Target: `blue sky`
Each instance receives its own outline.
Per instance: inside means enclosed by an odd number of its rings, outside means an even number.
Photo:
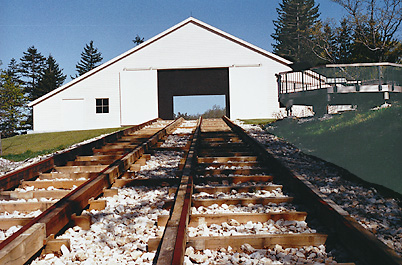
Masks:
[[[20,59],[27,48],[33,45],[45,56],[52,54],[68,77],[66,81],[70,81],[69,75],[75,75],[75,66],[80,59],[80,54],[86,44],[93,40],[95,45],[102,53],[105,62],[134,47],[132,41],[137,34],[146,40],[158,34],[191,16],[262,48],[271,51],[273,27],[272,21],[277,18],[276,9],[280,0],[143,0],[115,0],[111,1],[101,0],[67,0],[63,1],[47,0],[0,0],[0,59],[3,63],[2,68],[6,67],[11,58]],[[338,19],[346,14],[340,6],[329,0],[316,0],[320,5],[321,19],[333,18]]]

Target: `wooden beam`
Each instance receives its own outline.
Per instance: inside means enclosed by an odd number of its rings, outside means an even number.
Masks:
[[[51,186],[52,186],[57,189],[70,189],[74,187],[72,186],[78,186],[86,182],[88,180],[55,180],[51,181],[23,181],[21,184],[22,187],[34,187],[38,189],[42,189],[42,188],[46,189]]]
[[[108,166],[106,165],[97,165],[93,166],[65,166],[57,167],[53,168],[58,172],[67,173],[71,173],[90,172],[99,172],[103,170]]]
[[[38,178],[40,180],[48,180],[67,179],[72,179],[76,180],[81,178],[85,178],[88,179],[96,177],[96,176],[100,174],[96,172],[91,172],[71,173],[66,173],[53,172],[49,173],[41,173]]]
[[[257,167],[261,164],[257,161],[234,161],[232,162],[221,162],[203,163],[199,163],[198,166],[199,168],[204,167],[206,168],[207,167],[216,169],[222,166],[233,167]]]
[[[9,244],[0,250],[0,264],[5,265],[23,264],[26,262],[36,253],[43,247],[46,237],[46,233],[45,224],[41,223],[37,223],[21,234]]]
[[[222,174],[225,175],[235,174],[242,175],[246,175],[265,174],[270,172],[268,171],[270,170],[261,168],[262,169],[255,168],[253,169],[210,169],[212,170],[199,169],[196,171],[198,175],[210,175],[210,176]]]
[[[282,185],[249,185],[245,186],[223,186],[203,187],[197,187],[197,185],[194,189],[194,192],[203,192],[207,193],[212,194],[220,192],[227,193],[232,192],[230,191],[235,190],[239,192],[252,192],[258,190],[263,190],[270,191],[275,190],[279,188],[282,189]]]
[[[222,183],[222,181],[228,181],[229,184],[233,184],[232,183],[236,184],[248,182],[270,182],[273,180],[273,176],[269,175],[253,175],[245,176],[247,175],[242,176],[240,175],[238,176],[223,176],[215,177],[211,176],[207,177],[199,177],[194,179],[194,183],[196,184],[205,183],[211,182]]]
[[[239,204],[241,205],[256,204],[260,204],[264,205],[270,203],[281,203],[292,202],[294,198],[290,197],[266,197],[264,198],[249,198],[229,199],[231,198],[225,199],[193,199],[192,204],[193,207],[205,206],[206,207],[215,204],[221,205],[224,204],[231,205],[235,205]]]
[[[0,213],[8,212],[12,212],[16,211],[21,212],[30,212],[38,210],[44,211],[54,204],[54,202],[9,202],[5,203],[0,203]]]
[[[2,196],[7,196],[11,199],[22,199],[43,198],[50,198],[59,199],[67,195],[70,191],[68,190],[33,190],[31,191],[22,192],[16,191],[6,191],[0,192],[1,197]]]
[[[230,161],[256,161],[259,159],[255,156],[235,156],[231,157],[198,157],[198,163],[210,163],[217,162],[222,163]]]
[[[254,249],[262,249],[271,248],[278,244],[285,248],[296,248],[306,246],[319,246],[325,244],[328,235],[312,233],[302,233],[300,234],[286,234],[248,235],[220,236],[198,237],[190,237],[188,240],[187,247],[191,246],[198,250],[211,249],[216,250],[230,246],[232,247],[234,251],[240,250],[241,246],[246,243],[250,244]]]
[[[272,220],[276,221],[281,219],[286,220],[305,221],[307,214],[306,212],[286,211],[287,212],[271,213],[244,213],[222,214],[194,214],[190,216],[190,221],[188,226],[192,227],[196,227],[202,224],[210,225],[211,224],[221,224],[224,222],[228,222],[233,219],[241,224],[245,224],[249,221],[256,222],[267,222],[268,220]],[[159,215],[157,222],[158,226],[165,226],[169,217],[168,215]]]
[[[13,226],[17,226],[19,225],[23,226],[27,224],[27,223],[33,219],[33,217],[29,217],[31,218],[0,218],[0,229],[2,230],[6,230]]]

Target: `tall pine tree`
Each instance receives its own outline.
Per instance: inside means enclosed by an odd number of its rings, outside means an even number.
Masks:
[[[34,46],[29,47],[20,60],[21,62],[19,66],[19,72],[24,81],[24,92],[28,94],[28,99],[32,101],[36,99],[36,92],[35,92],[38,88],[38,83],[43,73],[45,66],[45,57],[40,54]]]
[[[317,58],[311,48],[312,42],[312,32],[314,29],[315,24],[319,22],[319,6],[315,4],[315,0],[282,0],[280,7],[276,9],[278,13],[278,20],[274,21],[275,32],[270,36],[277,42],[272,45],[275,53],[292,61],[297,62],[304,62],[312,65],[316,64]]]
[[[13,82],[17,84],[22,85],[24,82],[20,79],[19,70],[20,69],[18,64],[14,57],[10,61],[9,65],[8,63],[8,67],[6,70],[6,74],[11,78]]]
[[[45,94],[57,88],[62,85],[66,78],[66,75],[63,75],[62,71],[56,61],[52,55],[48,55],[50,56],[46,59],[46,66],[40,79],[38,85],[38,89],[34,92],[36,92],[36,97],[40,97]]]
[[[81,54],[81,58],[80,62],[76,65],[76,69],[78,73],[75,77],[81,76],[82,75],[98,66],[101,61],[103,60],[101,52],[97,51],[99,50],[93,46],[93,41],[91,40],[89,44],[87,44],[85,48],[84,46],[84,50]]]

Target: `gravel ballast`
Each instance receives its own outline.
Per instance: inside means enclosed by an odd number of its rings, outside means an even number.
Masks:
[[[306,155],[294,146],[254,125],[247,125],[240,122],[236,122],[240,126],[261,143],[268,149],[289,168],[304,177],[322,192],[346,211],[360,223],[364,227],[370,231],[380,240],[393,249],[400,255],[402,255],[402,209],[399,205],[400,202],[394,198],[388,198],[382,195],[374,188],[366,187],[358,183],[348,180],[343,176],[343,172],[325,161]]]

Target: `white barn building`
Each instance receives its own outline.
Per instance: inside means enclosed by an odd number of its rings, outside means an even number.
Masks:
[[[168,119],[173,117],[173,97],[188,95],[225,95],[227,114],[231,119],[244,118],[268,118],[279,112],[278,93],[275,73],[291,70],[289,61],[244,41],[194,18],[189,18],[184,21],[64,85],[33,101],[28,105],[33,107],[34,132],[95,129],[138,124],[157,117]]]

